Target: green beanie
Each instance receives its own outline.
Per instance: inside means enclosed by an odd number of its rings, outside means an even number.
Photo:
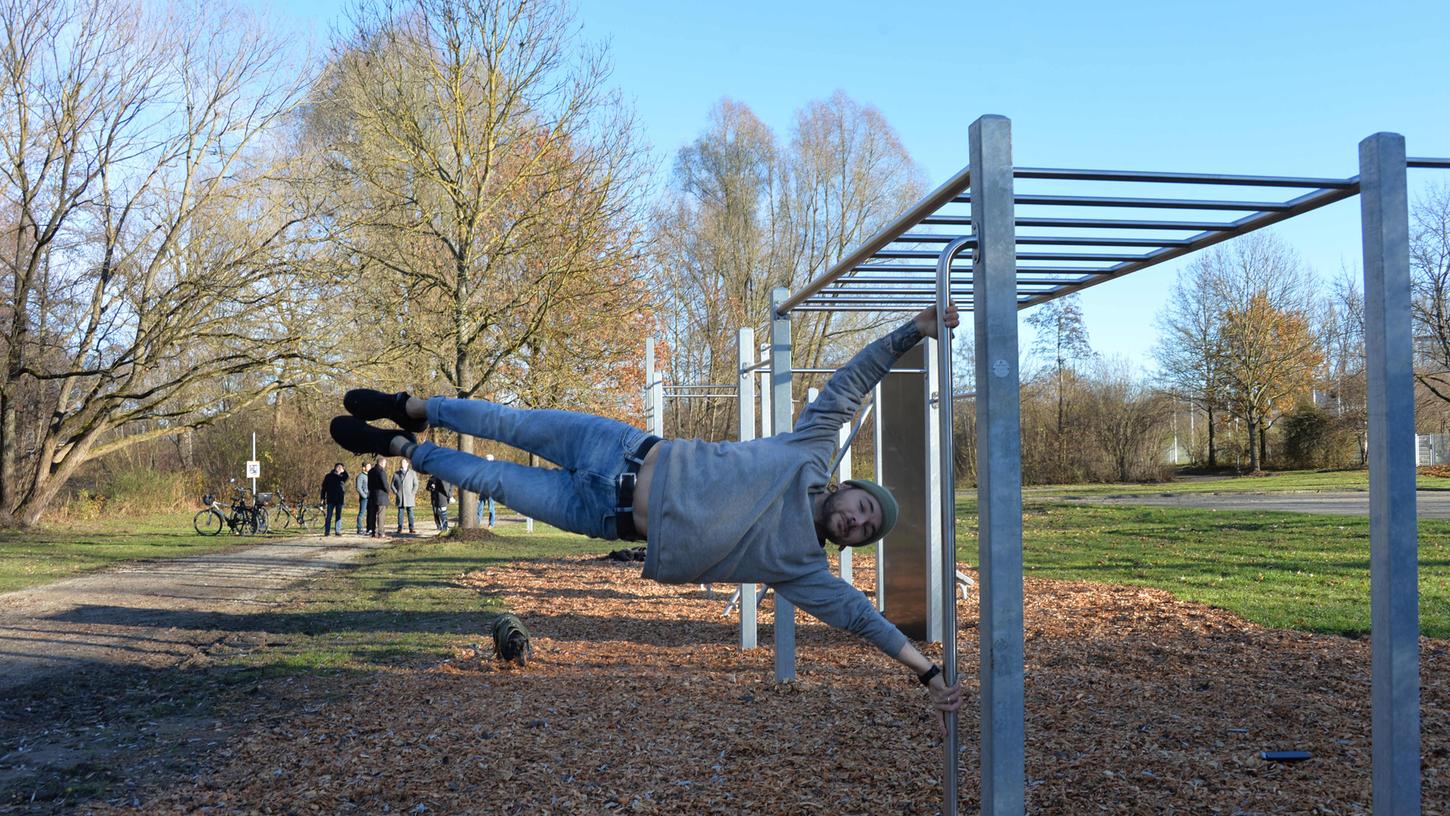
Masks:
[[[893,528],[897,521],[899,513],[899,506],[891,492],[884,487],[872,481],[851,479],[845,481],[841,484],[864,490],[873,496],[880,504],[882,513],[881,527],[877,534],[877,538],[884,538]]]

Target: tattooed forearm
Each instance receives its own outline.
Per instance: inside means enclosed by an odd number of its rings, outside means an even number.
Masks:
[[[895,356],[899,356],[920,342],[923,336],[916,327],[914,321],[909,321],[896,329],[886,337],[887,346]]]

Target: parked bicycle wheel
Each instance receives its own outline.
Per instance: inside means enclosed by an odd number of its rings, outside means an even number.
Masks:
[[[213,536],[218,535],[225,525],[225,521],[221,515],[210,507],[197,513],[194,518],[194,526],[198,534]]]

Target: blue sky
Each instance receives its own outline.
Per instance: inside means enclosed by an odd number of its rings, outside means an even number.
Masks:
[[[1282,0],[1181,2],[909,2],[896,5],[852,0],[712,3],[647,0],[581,0],[578,9],[585,39],[609,42],[615,65],[613,81],[636,106],[641,128],[666,169],[677,150],[700,134],[712,104],[727,96],[747,104],[784,139],[799,107],[839,90],[882,111],[934,187],[967,164],[967,126],[982,113],[1012,118],[1016,165],[1341,177],[1356,175],[1357,143],[1378,130],[1403,133],[1410,155],[1450,156],[1450,0]],[[1182,263],[1166,264],[1084,292],[1083,307],[1093,348],[1148,364],[1156,316]],[[1354,199],[1293,220],[1277,230],[1323,278],[1359,265],[1358,202]],[[323,35],[344,4],[335,0],[298,0],[279,16]],[[1430,183],[1450,184],[1450,173],[1411,170],[1412,195]]]

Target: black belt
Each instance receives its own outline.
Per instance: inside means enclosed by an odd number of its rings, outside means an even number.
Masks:
[[[632,454],[626,454],[626,468],[616,479],[617,488],[616,517],[617,536],[620,540],[637,541],[641,539],[633,519],[633,506],[639,471],[647,455],[654,445],[661,441],[660,437],[648,436]]]

